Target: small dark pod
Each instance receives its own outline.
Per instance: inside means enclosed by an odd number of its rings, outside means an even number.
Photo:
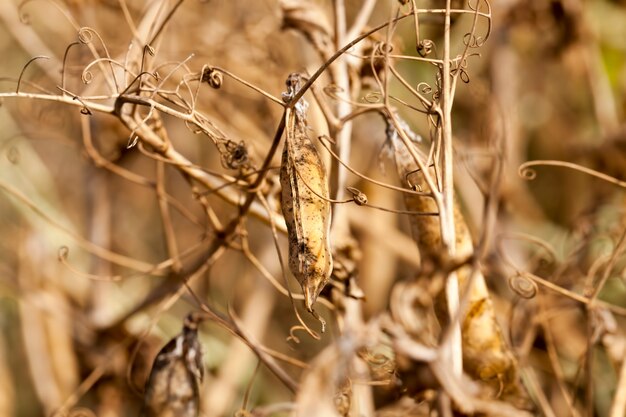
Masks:
[[[194,312],[185,317],[182,332],[172,339],[160,350],[153,363],[150,375],[146,383],[142,416],[147,417],[197,417],[199,413],[200,384],[203,377],[202,348],[198,339],[198,327],[201,317]]]

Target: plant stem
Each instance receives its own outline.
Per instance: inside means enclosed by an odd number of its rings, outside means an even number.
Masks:
[[[446,0],[446,7],[444,27],[444,46],[442,72],[442,116],[441,120],[442,128],[442,180],[443,204],[439,207],[440,215],[442,242],[450,258],[454,258],[456,250],[455,246],[454,201],[453,157],[451,116],[453,79],[450,75],[450,0]],[[452,364],[453,374],[460,376],[462,372],[462,345],[460,325],[454,318],[458,315],[459,301],[459,285],[456,273],[452,272],[448,277],[446,283],[446,292],[448,307],[448,312],[453,326],[450,346],[448,354]]]

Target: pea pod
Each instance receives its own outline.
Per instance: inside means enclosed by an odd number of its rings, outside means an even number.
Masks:
[[[304,293],[306,309],[313,312],[313,306],[319,294],[329,280],[333,265],[329,237],[331,210],[325,168],[319,155],[309,136],[305,118],[306,114],[306,102],[302,98],[293,110],[287,109],[286,136],[280,173],[282,209],[288,230],[289,250],[289,268],[301,285]],[[282,96],[287,99],[299,89],[300,76],[292,73],[287,80],[288,91]]]

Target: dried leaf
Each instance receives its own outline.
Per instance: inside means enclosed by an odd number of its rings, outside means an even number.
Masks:
[[[197,326],[200,318],[191,313],[185,320],[181,333],[169,341],[160,351],[154,361],[150,375],[146,384],[144,399],[144,416],[149,417],[197,417],[199,413],[199,386],[203,376],[202,349],[198,339]]]
[[[305,297],[305,306],[310,312],[319,294],[329,280],[333,265],[329,237],[331,210],[325,170],[321,159],[315,147],[308,136],[306,122],[306,103],[302,98],[293,111],[289,111],[286,130],[287,136],[283,153],[280,175],[282,190],[282,211],[287,225],[289,244],[289,266],[291,271],[301,284]],[[299,88],[300,78],[298,74],[291,74],[287,81],[288,91],[283,96],[287,101]]]

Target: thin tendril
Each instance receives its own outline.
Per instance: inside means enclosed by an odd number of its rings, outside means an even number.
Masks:
[[[16,94],[19,94],[20,92],[21,81],[24,73],[27,67],[33,62],[39,59],[50,59],[50,57],[44,56],[36,56],[32,58],[31,58],[23,67],[21,72],[18,78],[16,90]]]

